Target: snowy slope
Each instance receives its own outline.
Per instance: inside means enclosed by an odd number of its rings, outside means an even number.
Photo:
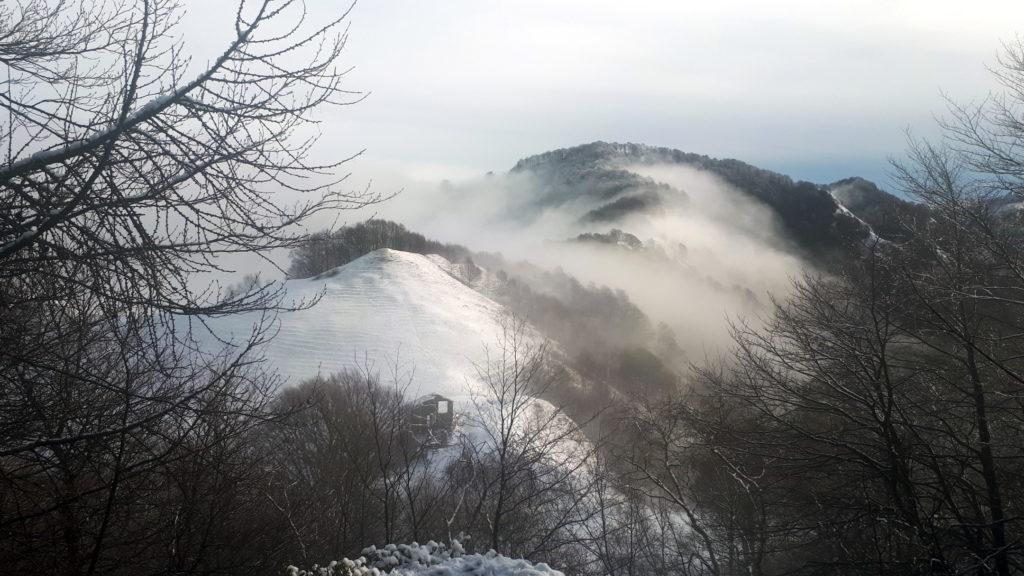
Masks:
[[[425,256],[382,248],[312,279],[286,281],[288,300],[312,299],[324,291],[322,298],[313,308],[279,315],[279,334],[263,349],[270,363],[293,384],[319,374],[328,374],[370,360],[386,378],[391,363],[397,360],[401,371],[414,374],[407,397],[435,392],[457,401],[470,399],[476,374],[475,365],[485,361],[485,345],[494,349],[500,341],[502,306],[455,279],[440,266],[448,261],[438,256]],[[257,319],[254,314],[213,320],[212,327],[219,336],[241,341],[247,337]]]

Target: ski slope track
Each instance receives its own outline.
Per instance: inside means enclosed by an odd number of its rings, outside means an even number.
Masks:
[[[427,393],[439,393],[465,406],[479,390],[476,367],[486,361],[486,346],[496,352],[500,347],[502,306],[452,277],[442,265],[449,262],[438,255],[426,256],[382,248],[311,279],[286,281],[286,302],[313,299],[323,292],[321,300],[309,309],[279,314],[277,336],[262,349],[270,365],[293,385],[318,374],[325,375],[371,363],[386,384],[390,380],[391,366],[396,363],[401,373],[413,376],[405,395],[411,399]],[[211,328],[222,339],[244,343],[258,317],[253,313],[211,320]],[[534,330],[530,337],[540,339]]]

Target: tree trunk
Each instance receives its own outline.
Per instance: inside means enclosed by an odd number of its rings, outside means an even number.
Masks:
[[[1009,576],[1010,572],[1007,551],[1005,528],[1005,516],[999,483],[991,447],[991,437],[989,428],[984,387],[977,366],[974,348],[969,344],[967,348],[967,364],[972,386],[980,456],[990,512],[991,533],[997,574],[1001,576]]]

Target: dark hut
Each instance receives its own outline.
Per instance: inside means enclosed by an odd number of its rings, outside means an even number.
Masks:
[[[415,435],[427,442],[434,443],[441,442],[448,438],[454,425],[454,408],[452,400],[437,394],[429,394],[416,399],[412,412],[412,428]]]

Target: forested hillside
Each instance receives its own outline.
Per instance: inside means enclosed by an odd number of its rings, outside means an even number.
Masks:
[[[715,159],[707,156],[645,145],[596,142],[590,144],[549,152],[521,160],[512,168],[512,172],[530,174],[542,182],[536,205],[539,209],[551,204],[564,203],[586,194],[603,203],[587,214],[586,219],[597,222],[613,222],[624,215],[659,208],[666,199],[681,196],[685,200],[685,190],[680,191],[626,169],[635,165],[681,165],[712,173],[728,184],[771,208],[778,216],[791,240],[798,249],[819,260],[849,250],[868,237],[870,231],[858,221],[843,214],[825,187],[807,182],[794,181],[787,176],[759,168],[735,159]],[[890,202],[890,195],[875,188],[877,196],[872,202]]]

